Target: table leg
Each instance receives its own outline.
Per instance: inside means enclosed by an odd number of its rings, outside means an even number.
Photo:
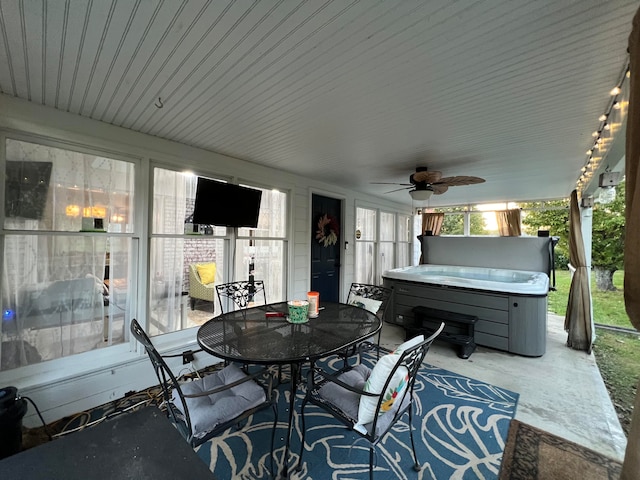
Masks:
[[[294,412],[298,381],[299,371],[299,365],[295,363],[290,364],[290,373],[291,377],[290,382],[291,383],[290,388],[289,412],[288,423],[288,430],[286,434],[285,447],[283,457],[282,478],[288,478],[288,460],[290,449],[290,440],[292,429],[293,414]]]

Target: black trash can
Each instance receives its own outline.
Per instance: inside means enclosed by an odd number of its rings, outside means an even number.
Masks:
[[[10,386],[0,389],[0,459],[10,456],[21,451],[22,447],[22,420],[27,411],[27,403],[25,399],[19,397],[16,387]]]

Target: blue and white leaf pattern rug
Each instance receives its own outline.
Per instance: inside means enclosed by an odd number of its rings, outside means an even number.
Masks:
[[[497,479],[510,422],[515,414],[518,397],[516,393],[435,367],[424,364],[416,381],[413,423],[418,459],[423,469],[419,472],[414,471],[408,426],[408,415],[404,416],[376,447],[374,475],[376,479],[422,480],[426,479],[443,480]],[[335,420],[328,414],[311,404],[306,407],[306,419],[307,431],[301,471],[291,471],[299,458],[301,422],[299,413],[305,387],[299,386],[297,395],[292,430],[289,478],[296,480],[353,480],[368,479],[369,458],[368,443]],[[272,411],[267,409],[251,417],[237,429],[230,429],[197,448],[198,454],[220,480],[249,480],[269,478],[270,433],[273,420]],[[278,390],[278,420],[275,443],[275,469],[280,471],[288,422],[289,383],[283,383]],[[332,359],[317,363],[321,367],[330,369],[341,366],[341,360]],[[370,366],[376,361],[366,356],[362,361]]]

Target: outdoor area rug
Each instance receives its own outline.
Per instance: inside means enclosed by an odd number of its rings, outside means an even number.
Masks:
[[[531,480],[579,478],[583,480],[616,480],[620,477],[621,467],[620,463],[599,453],[516,420],[512,420],[505,450],[502,468],[500,474],[500,480]]]
[[[414,472],[408,427],[408,415],[377,445],[374,475],[380,479],[497,479],[510,422],[515,413],[518,394],[463,376],[424,364],[414,387],[418,397],[413,421],[418,459],[423,468],[421,472]],[[298,472],[290,470],[290,478],[297,480],[368,479],[369,456],[367,443],[319,408],[309,404],[306,408],[307,431],[302,469]],[[268,478],[269,445],[272,417],[267,410],[254,415],[239,429],[231,429],[200,446],[197,450],[199,456],[208,463],[215,476],[222,479],[253,479]],[[289,384],[284,382],[279,388],[279,417],[275,445],[275,460],[278,470],[282,461],[288,416]],[[296,465],[299,454],[301,421],[299,413],[304,391],[301,387],[297,393],[291,445],[290,468]],[[317,363],[320,367],[331,369],[340,366],[341,359]],[[374,359],[367,357],[362,360],[371,367]]]

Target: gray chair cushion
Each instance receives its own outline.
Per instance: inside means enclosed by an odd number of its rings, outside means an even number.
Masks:
[[[326,401],[330,402],[355,421],[357,421],[360,395],[345,389],[337,384],[332,382],[327,382],[324,386],[320,388],[318,394]],[[363,389],[366,382],[372,370],[366,366],[360,364],[337,377],[343,382],[357,389]]]
[[[357,423],[360,400],[360,395],[350,391],[332,382],[329,382],[319,389],[318,394],[326,401],[334,405],[352,419],[354,424]],[[363,389],[366,382],[371,373],[371,369],[363,365],[356,365],[354,368],[337,376],[341,381],[357,389]],[[392,420],[395,413],[400,407],[405,408],[409,402],[409,395],[406,395],[401,406],[396,401],[391,409],[378,417],[378,421],[376,427],[376,435],[379,435],[386,430]],[[364,426],[368,433],[371,433],[373,423],[369,423]]]
[[[187,407],[189,412],[194,437],[200,438],[221,424],[264,402],[266,398],[264,390],[254,381],[252,380],[212,395],[190,398],[186,398]],[[231,364],[218,372],[206,376],[200,379],[181,384],[181,389],[184,395],[199,393],[226,385],[246,377],[246,374],[235,365]],[[172,396],[173,404],[184,414],[183,408],[177,392],[173,391]]]

